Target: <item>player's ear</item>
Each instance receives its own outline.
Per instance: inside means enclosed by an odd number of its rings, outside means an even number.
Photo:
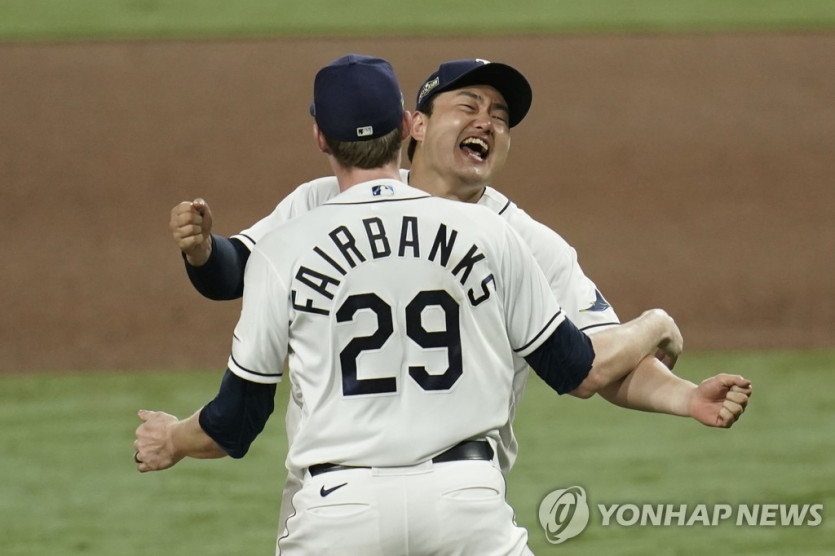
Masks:
[[[410,134],[412,138],[419,142],[424,140],[426,124],[427,124],[427,116],[423,113],[419,111],[415,111],[411,116]]]
[[[320,151],[326,154],[331,154],[331,153],[324,135],[318,127],[318,126],[315,122],[313,125],[313,132],[314,140],[316,144]]]

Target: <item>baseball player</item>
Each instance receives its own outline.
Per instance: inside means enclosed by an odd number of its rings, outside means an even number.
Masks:
[[[577,264],[576,253],[559,235],[533,219],[488,183],[502,169],[508,152],[507,129],[519,123],[528,111],[532,97],[529,85],[520,73],[507,65],[471,59],[443,63],[419,89],[409,154],[412,159],[411,172],[400,171],[403,179],[435,195],[475,202],[502,216],[525,240],[547,277],[554,295],[570,319],[589,334],[618,323],[618,316]],[[272,214],[230,239],[211,234],[212,214],[204,200],[182,203],[172,209],[170,228],[186,259],[186,268],[193,285],[206,296],[215,299],[239,298],[243,289],[243,269],[251,249],[269,230],[323,203],[340,192],[335,178],[329,176],[301,185],[278,205]],[[626,377],[599,392],[610,402],[629,408],[688,416],[710,426],[729,427],[745,408],[751,383],[737,376],[717,375],[697,386],[672,374],[657,358],[647,357]],[[515,357],[514,395],[506,425],[501,428],[498,455],[503,471],[511,468],[516,456],[516,441],[511,427],[517,399],[522,395],[528,368],[523,358]],[[483,87],[499,90],[510,110],[506,126],[495,125],[489,112],[461,102],[460,93]],[[300,472],[289,467],[288,482],[282,502],[280,528],[291,511],[289,500],[301,481]],[[292,442],[300,401],[295,391],[287,412],[288,439]],[[666,362],[672,367],[674,357]]]
[[[292,499],[295,510],[277,547],[280,554],[529,554],[526,531],[516,526],[504,496],[504,480],[494,454],[513,399],[513,355],[521,356],[555,391],[587,397],[622,377],[660,345],[677,354],[682,340],[674,323],[663,311],[649,311],[636,320],[589,337],[572,325],[554,299],[549,284],[521,237],[499,216],[483,207],[436,198],[399,181],[400,141],[407,136],[409,120],[393,71],[385,60],[350,54],[319,71],[314,82],[314,131],[319,149],[327,155],[342,192],[318,208],[277,228],[258,243],[248,261],[241,315],[235,331],[228,369],[216,398],[184,422],[164,413],[141,411],[134,456],[140,471],[166,469],[184,457],[243,457],[271,413],[274,392],[289,354],[290,380],[303,399],[303,410],[288,458],[294,467],[306,470],[302,488]]]

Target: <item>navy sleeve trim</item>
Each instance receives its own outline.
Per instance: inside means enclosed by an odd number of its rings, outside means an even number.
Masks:
[[[242,458],[248,451],[252,442],[263,430],[269,417],[274,409],[275,384],[259,384],[242,379],[227,369],[222,380],[218,395],[202,409],[199,415],[199,424],[204,431],[233,458]]]
[[[548,339],[539,347],[526,357],[526,361],[536,373],[550,386],[560,394],[564,394],[575,390],[585,379],[591,370],[595,355],[591,340],[572,323],[569,319],[565,319]]]
[[[246,238],[254,244],[256,243],[256,242],[253,238],[248,235],[244,234],[237,234],[240,235],[242,237]]]
[[[519,352],[523,351],[536,342],[542,335],[550,326],[552,322],[556,319],[562,314],[562,310],[560,310],[552,317],[540,331],[536,336],[523,346],[514,350],[515,352]]]
[[[232,362],[237,368],[246,373],[251,374],[255,376],[268,377],[282,377],[284,372],[274,373],[267,373],[255,371],[241,365],[235,358],[233,354],[230,354],[230,358]]]
[[[250,254],[249,250],[239,239],[232,239],[212,234],[212,252],[207,262],[203,266],[197,267],[191,265],[185,260],[186,271],[193,286],[205,297],[215,300],[226,300],[237,299],[243,296],[244,274],[245,266]]]
[[[608,322],[606,323],[600,323],[587,326],[584,327],[579,330],[585,331],[590,330],[601,327],[616,326],[621,324],[618,322]]]

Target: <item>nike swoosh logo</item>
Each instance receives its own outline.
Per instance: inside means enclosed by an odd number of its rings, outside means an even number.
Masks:
[[[580,312],[597,312],[604,311],[610,308],[610,304],[604,299],[601,293],[597,290],[595,290],[596,298],[592,305],[585,309],[581,309]]]
[[[347,482],[346,482],[328,489],[326,489],[323,485],[320,490],[320,495],[321,497],[325,497],[327,496],[336,490],[347,485]]]

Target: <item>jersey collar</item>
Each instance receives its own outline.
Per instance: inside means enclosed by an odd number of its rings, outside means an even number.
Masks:
[[[383,202],[391,200],[402,200],[407,199],[429,197],[429,194],[396,180],[386,179],[380,179],[356,184],[325,203],[326,204],[350,204],[376,202]]]

